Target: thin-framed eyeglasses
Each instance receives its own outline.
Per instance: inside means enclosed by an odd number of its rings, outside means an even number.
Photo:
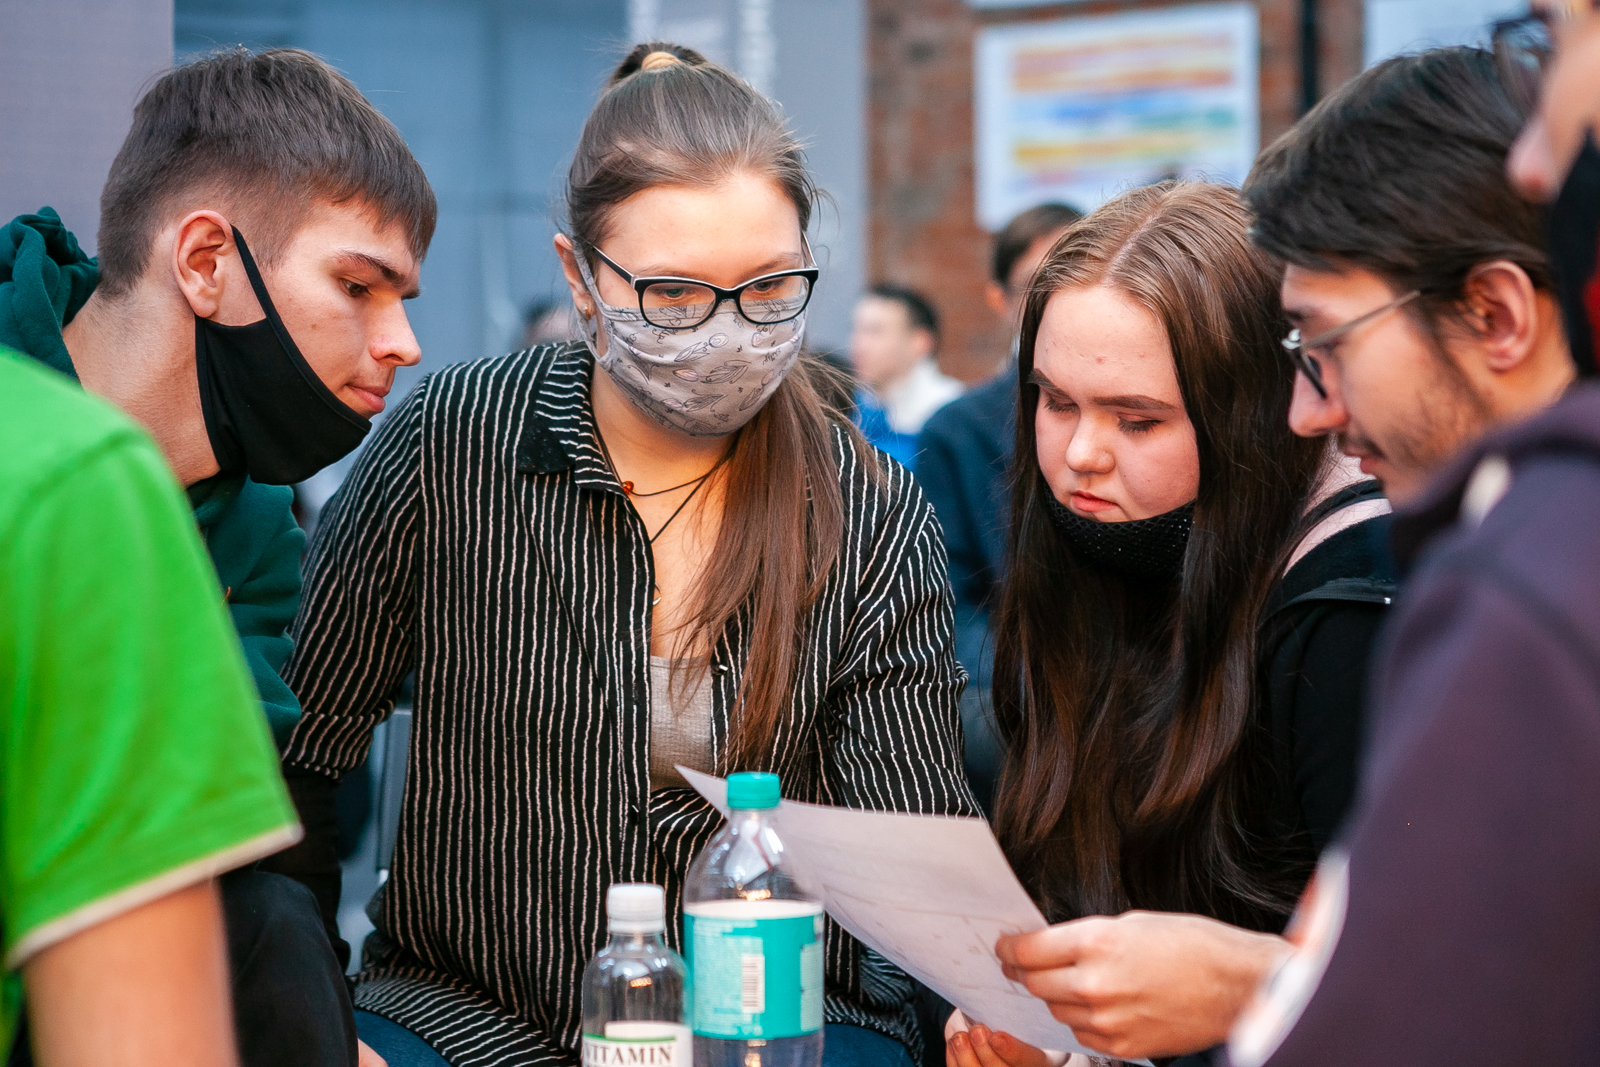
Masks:
[[[1498,78],[1512,103],[1523,117],[1531,115],[1537,106],[1544,71],[1555,51],[1554,28],[1562,19],[1564,12],[1557,10],[1534,10],[1527,15],[1494,21],[1491,27],[1491,42]]]
[[[1296,369],[1307,378],[1322,399],[1326,400],[1328,395],[1323,378],[1320,360],[1325,357],[1331,345],[1355,329],[1402,307],[1420,296],[1422,290],[1413,290],[1382,306],[1320,334],[1310,340],[1302,340],[1300,328],[1294,328],[1280,343],[1288,353]]]
[[[597,257],[636,291],[641,315],[650,325],[666,329],[691,329],[709,320],[725,300],[732,300],[740,315],[753,324],[770,325],[789,321],[799,316],[808,304],[820,273],[810,252],[809,245],[802,236],[806,258],[814,265],[760,275],[732,288],[723,288],[702,280],[672,276],[636,276],[613,261],[598,248],[592,248]]]

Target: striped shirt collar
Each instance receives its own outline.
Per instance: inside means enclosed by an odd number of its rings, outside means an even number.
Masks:
[[[552,474],[571,471],[575,485],[621,494],[623,489],[601,450],[591,400],[593,357],[581,341],[572,343],[554,358],[543,376],[543,387],[534,386],[538,397],[526,421],[515,453],[516,471],[526,474]]]

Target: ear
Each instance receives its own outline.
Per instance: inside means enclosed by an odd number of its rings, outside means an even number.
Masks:
[[[1537,291],[1527,273],[1515,263],[1499,260],[1477,265],[1470,273],[1464,287],[1464,301],[1469,327],[1483,351],[1484,365],[1493,374],[1502,375],[1521,369],[1535,353],[1541,333],[1541,308]]]
[[[577,251],[568,235],[557,233],[554,238],[554,246],[562,265],[563,273],[577,312],[585,318],[593,317],[596,310],[593,305],[593,300],[585,285],[576,260]]]
[[[178,225],[174,239],[172,266],[176,283],[195,315],[204,319],[216,319],[222,310],[231,266],[242,276],[242,265],[237,258],[231,223],[219,213],[209,209],[190,213]]]
[[[1006,320],[1009,316],[1009,303],[1005,288],[992,279],[985,283],[984,296],[985,304],[999,317]],[[1017,324],[1008,322],[1007,327],[1013,330]]]
[[[913,343],[917,351],[919,358],[934,358],[938,347],[938,340],[935,334],[926,328],[918,327],[913,330]]]

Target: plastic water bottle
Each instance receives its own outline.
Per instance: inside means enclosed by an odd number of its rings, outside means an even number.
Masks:
[[[729,821],[694,861],[687,875],[684,900],[685,951],[690,964],[693,992],[694,1055],[698,1067],[820,1067],[823,1048],[823,909],[816,896],[800,886],[783,866],[783,846],[771,822],[780,801],[779,777],[769,773],[743,773],[727,778]]]
[[[686,986],[687,968],[683,959],[662,942],[665,920],[663,888],[652,884],[612,884],[606,897],[610,942],[590,961],[584,973],[582,989],[582,1067],[691,1067],[692,1043]]]

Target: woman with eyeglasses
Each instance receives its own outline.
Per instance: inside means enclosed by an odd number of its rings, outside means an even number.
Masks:
[[[1244,1002],[1288,948],[1279,934],[1352,796],[1367,652],[1393,590],[1378,541],[1388,509],[1375,485],[1341,462],[1326,439],[1296,438],[1286,420],[1296,370],[1280,342],[1288,327],[1278,299],[1278,271],[1248,240],[1248,214],[1234,190],[1219,185],[1169,182],[1125,193],[1067,231],[1035,275],[1022,322],[1011,560],[996,619],[995,708],[1008,751],[996,801],[996,830],[1016,872],[1054,926],[1000,942],[1001,962],[1089,1047],[1122,1058],[1183,1056],[1221,1043]],[[971,1020],[955,1018],[945,1052],[950,1067],[1059,1063],[1063,1060]]]
[[[872,449],[818,398],[819,367],[802,352],[806,308],[819,272],[804,237],[817,193],[776,107],[740,79],[681,46],[636,47],[616,72],[584,127],[569,174],[564,232],[554,240],[586,339],[450,368],[425,379],[381,429],[323,518],[313,548],[290,677],[306,709],[285,761],[304,780],[356,767],[405,674],[417,671],[409,770],[398,838],[354,996],[363,1039],[382,1055],[443,1056],[453,1066],[573,1063],[580,1036],[580,974],[605,939],[604,895],[612,882],[655,882],[667,887],[669,943],[678,944],[684,872],[722,821],[675,769],[776,771],[790,799],[939,816],[977,812],[963,775],[946,561],[935,516],[907,472]],[[917,1035],[909,979],[830,924],[825,932],[826,1064],[904,1064]]]

